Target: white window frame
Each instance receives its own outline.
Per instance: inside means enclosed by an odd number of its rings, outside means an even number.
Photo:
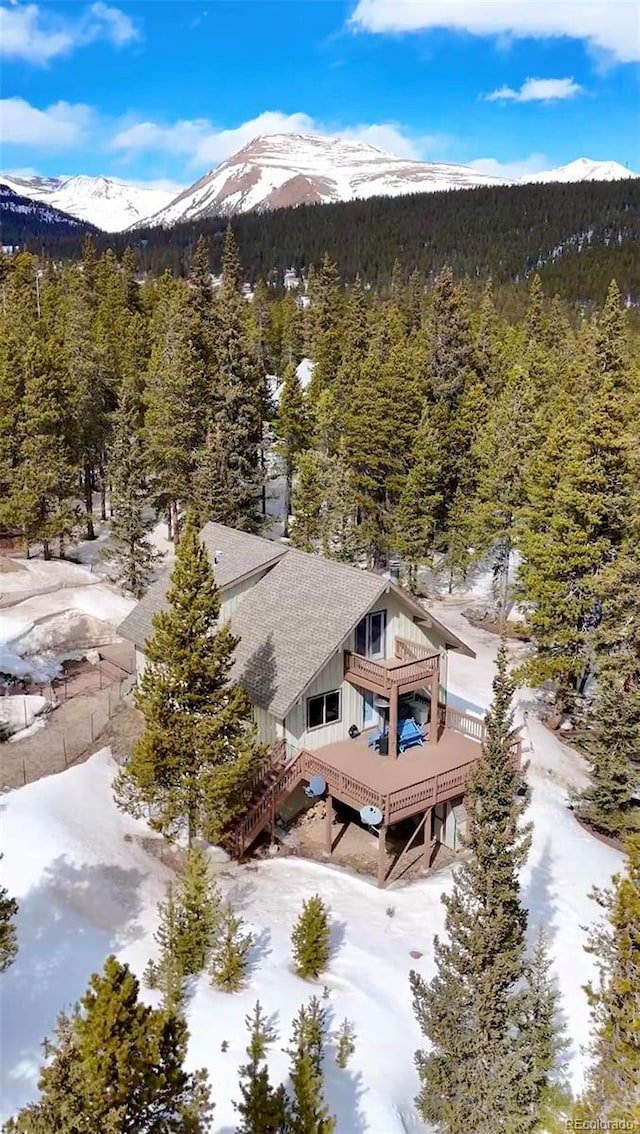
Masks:
[[[387,618],[387,611],[385,608],[368,612],[360,622],[355,632],[355,643],[357,647],[358,629],[365,622],[365,651],[364,656],[373,660],[380,660],[386,658]],[[383,626],[381,635],[382,651],[377,653],[372,653],[370,646],[372,637],[371,630],[372,620],[378,617],[382,617]]]

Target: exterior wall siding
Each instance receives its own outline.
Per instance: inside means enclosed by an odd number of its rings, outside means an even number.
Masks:
[[[221,600],[220,621],[225,622],[229,619],[239,605],[244,595],[266,574],[265,570],[223,590],[221,594]]]
[[[257,729],[259,742],[266,744],[273,744],[278,738],[278,723],[275,717],[267,711],[254,705],[253,710],[254,719]]]

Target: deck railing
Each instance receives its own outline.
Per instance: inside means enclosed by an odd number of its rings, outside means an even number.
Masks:
[[[357,683],[359,678],[366,684],[373,683],[383,695],[390,695],[393,690],[399,686],[413,686],[417,688],[430,680],[439,667],[440,655],[427,649],[423,651],[420,646],[405,639],[396,638],[394,664],[382,660],[378,661],[350,651],[345,651],[344,660],[344,675]]]

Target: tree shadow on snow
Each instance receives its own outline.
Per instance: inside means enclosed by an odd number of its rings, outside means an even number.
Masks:
[[[332,920],[330,926],[330,959],[333,960],[343,946],[346,936],[346,923],[341,921]]]
[[[365,1090],[361,1073],[350,1071],[349,1066],[341,1070],[335,1062],[335,1047],[331,1046],[327,1051],[324,1063],[325,1082],[324,1095],[329,1111],[337,1117],[337,1131],[347,1131],[351,1134],[366,1134],[370,1129],[361,1105]]]
[[[91,974],[102,969],[106,956],[142,935],[143,929],[139,923],[141,872],[116,866],[91,865],[75,866],[62,855],[48,867],[39,884],[20,899],[17,924],[19,951],[15,962],[3,976],[2,1048],[3,1052],[0,1073],[0,1093],[5,1108],[13,1112],[33,1096],[42,1059],[41,1043],[45,1035],[51,1036],[59,1011],[70,1010],[84,992]]]
[[[271,945],[271,936],[268,930],[264,929],[254,935],[252,945],[249,953],[247,967],[247,974],[249,978],[255,975],[256,970],[260,968],[262,961],[266,959],[272,952]]]
[[[554,888],[550,840],[546,840],[540,856],[530,869],[528,879],[523,888],[522,899],[524,904],[529,911],[529,920],[528,935],[532,946],[540,929],[544,930],[549,945],[551,945],[558,929],[555,918],[557,910]]]

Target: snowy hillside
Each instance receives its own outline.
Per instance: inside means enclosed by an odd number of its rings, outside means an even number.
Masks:
[[[122,231],[163,208],[173,198],[170,191],[135,186],[126,182],[104,177],[77,176],[69,178],[18,177],[0,174],[0,180],[15,192],[45,203],[106,231]]]
[[[420,1134],[412,1103],[418,1086],[412,1057],[420,1038],[411,1007],[407,973],[414,967],[428,978],[434,973],[433,938],[444,926],[440,896],[451,888],[451,869],[443,869],[423,880],[380,891],[369,881],[343,870],[295,858],[237,866],[214,851],[221,885],[256,936],[247,990],[232,996],[212,989],[204,976],[197,980],[188,1009],[190,1065],[209,1067],[216,1105],[212,1134],[227,1134],[236,1127],[237,1070],[246,1046],[244,1019],[259,996],[267,1015],[276,1014],[280,1040],[269,1054],[272,1076],[281,1080],[287,1072],[286,1046],[294,1013],[315,989],[292,973],[289,936],[303,899],[318,891],[329,905],[334,932],[334,951],[324,980],[334,1027],[346,1016],[356,1025],[356,1050],[345,1073],[327,1060],[326,1096],[342,1134]],[[115,766],[105,750],[87,763],[5,795],[3,821],[5,856],[0,865],[0,880],[19,901],[18,931],[21,952],[3,978],[1,1121],[35,1095],[43,1035],[51,1033],[59,1009],[69,1009],[111,950],[141,974],[152,953],[157,904],[173,874],[150,849],[160,838],[115,808],[110,790]],[[534,824],[532,849],[522,880],[532,939],[540,925],[546,928],[570,1038],[570,1073],[575,1089],[581,1085],[590,1021],[583,985],[594,975],[594,959],[584,952],[585,929],[599,918],[598,906],[587,897],[592,885],[607,887],[623,856],[583,831],[566,807],[567,787],[584,778],[579,759],[532,715],[530,690],[519,692],[518,723],[522,724],[533,795],[529,815]],[[468,595],[433,603],[434,613],[466,637],[478,659],[451,654],[449,678],[457,699],[479,712],[489,701],[497,637],[469,626],[461,614]]]

